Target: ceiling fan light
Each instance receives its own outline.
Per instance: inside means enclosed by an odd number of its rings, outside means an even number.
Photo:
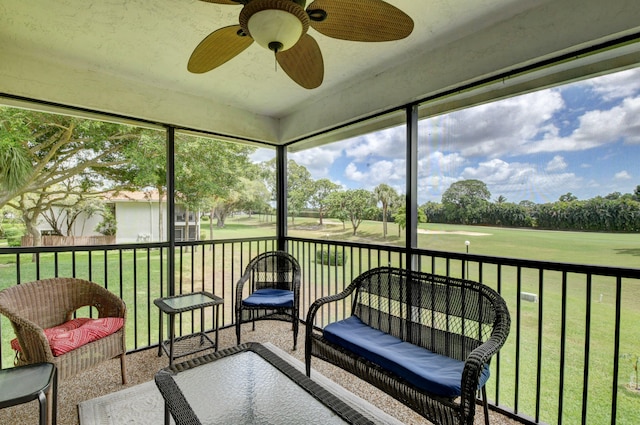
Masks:
[[[303,34],[303,24],[297,17],[287,11],[276,9],[266,9],[254,13],[249,19],[247,25],[250,34],[253,39],[264,48],[273,50],[271,47],[282,44],[278,51],[284,51],[294,46]]]

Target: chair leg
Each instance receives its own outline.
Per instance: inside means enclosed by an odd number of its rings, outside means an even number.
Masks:
[[[484,412],[485,420],[485,425],[489,425],[489,418],[488,403],[487,399],[486,386],[483,386],[481,391],[482,393],[483,408]]]
[[[296,350],[297,348],[297,341],[299,326],[298,320],[294,318],[293,323],[293,341],[294,343],[293,350]]]
[[[122,383],[123,385],[127,384],[126,367],[126,353],[122,353],[120,357],[121,369],[121,373]]]

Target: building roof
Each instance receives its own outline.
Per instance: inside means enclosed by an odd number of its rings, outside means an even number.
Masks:
[[[157,190],[150,190],[146,191],[123,191],[113,192],[105,195],[105,199],[111,202],[138,202],[145,201],[158,202],[159,198],[159,194]],[[166,200],[166,193],[162,198],[163,202],[167,201]]]

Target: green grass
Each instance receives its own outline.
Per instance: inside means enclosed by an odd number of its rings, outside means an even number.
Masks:
[[[535,411],[535,391],[537,376],[538,326],[542,326],[541,421],[556,423],[559,400],[560,359],[563,285],[561,272],[544,272],[544,288],[539,287],[539,276],[536,270],[521,269],[521,291],[545,294],[539,304],[522,302],[517,316],[518,297],[516,268],[503,267],[501,276],[502,292],[512,315],[512,332],[501,353],[500,403],[514,408],[515,362],[518,353],[520,370],[518,410],[532,417]],[[637,267],[640,262],[640,235],[524,230],[486,227],[420,224],[419,248],[461,253],[466,251],[465,241],[470,241],[469,252],[473,254],[573,263],[628,267]],[[76,253],[76,275],[100,282],[108,281],[108,287],[115,292],[124,294],[130,309],[129,319],[136,317],[138,328],[133,330],[134,320],[128,320],[128,340],[141,346],[156,343],[157,310],[151,301],[159,295],[158,284],[162,262],[157,251],[151,251],[150,256],[138,255],[135,262],[129,252],[108,254],[106,271],[103,253],[94,253],[90,272],[86,253]],[[589,380],[588,423],[609,423],[611,409],[616,287],[614,279],[595,276],[592,283],[592,304],[589,355]],[[568,274],[566,288],[566,322],[563,406],[563,423],[579,423],[581,416],[582,381],[584,368],[585,325],[587,286],[584,276]],[[226,282],[223,296],[231,301],[230,288],[239,275],[220,276],[220,269],[231,270],[231,264],[248,261],[251,254],[249,246],[242,249],[212,252],[200,250],[192,257],[189,252],[176,257],[184,272],[181,282],[184,291],[198,289],[212,280]],[[288,219],[288,232],[291,236],[324,240],[363,242],[404,246],[404,235],[398,236],[398,227],[390,222],[387,238],[382,237],[382,223],[364,221],[354,237],[350,226],[329,219],[320,227],[316,219],[296,218],[294,222]],[[640,353],[640,282],[627,282],[622,287],[621,338],[620,353]],[[275,220],[265,221],[257,217],[237,216],[228,219],[224,228],[214,228],[214,240],[275,236]],[[344,284],[342,269],[315,264],[315,252],[303,252],[301,262],[317,266],[315,277],[306,275],[308,298],[340,291]],[[618,405],[617,424],[634,424],[640,404],[640,397],[623,389],[633,369],[622,361],[617,383]],[[12,285],[16,280],[15,256],[0,254],[0,287]],[[358,270],[358,264],[377,264],[379,258],[365,258],[367,251],[348,250],[347,270]],[[21,255],[21,281],[29,281],[37,277],[30,255]],[[55,254],[41,254],[40,277],[54,276]],[[486,264],[482,271],[482,281],[492,287],[497,281],[497,268]],[[58,275],[71,275],[71,254],[60,253]],[[479,279],[477,264],[470,263],[468,278]],[[451,262],[451,272],[460,274],[460,262]],[[150,281],[133,290],[134,269],[139,283]],[[488,388],[492,400],[496,383],[492,378]],[[516,328],[520,329],[520,347],[515,346]],[[393,266],[399,264],[399,256],[394,254],[390,260]],[[197,317],[186,317],[184,325],[188,327]],[[4,348],[12,332],[3,332]],[[191,264],[196,272],[193,283],[190,278]],[[198,272],[201,262],[205,264],[207,272]],[[2,356],[8,363],[10,359],[5,348]],[[208,239],[208,228],[204,227],[202,237]],[[442,261],[437,261],[437,272],[442,271]],[[225,306],[226,314],[230,314],[230,301]],[[379,260],[384,265],[389,262],[386,256]],[[1,329],[10,329],[4,321]]]
[[[637,268],[640,263],[640,238],[639,234],[570,232],[436,224],[421,224],[418,239],[420,248],[454,252],[466,252],[465,241],[470,241],[469,252],[475,254],[557,262]],[[515,284],[517,280],[515,268],[504,268],[502,272],[503,294],[512,313],[513,329],[520,327],[519,368],[520,372],[518,410],[529,415],[534,415],[536,394],[539,309],[542,308],[541,371],[541,421],[549,423],[557,422],[560,399],[559,393],[562,310],[562,274],[548,271],[544,275],[543,299],[540,304],[521,302],[520,317],[516,314],[518,296]],[[590,324],[588,423],[609,423],[611,410],[616,288],[613,278],[595,277],[592,283],[592,307]],[[564,390],[562,398],[563,423],[579,423],[581,418],[586,329],[587,286],[584,278],[568,275],[566,289]],[[343,241],[350,241],[404,245],[404,235],[398,236],[397,226],[390,224],[387,238],[382,238],[382,222],[363,222],[354,237],[349,223],[346,228],[332,220],[319,227],[317,220],[296,218],[294,225],[289,221],[289,234],[293,236]],[[640,282],[626,282],[622,289],[621,340],[620,353],[640,353]],[[509,398],[515,389],[516,332],[512,332],[507,343],[501,352],[502,372],[500,384],[501,403],[514,408],[515,400]],[[619,370],[617,424],[634,424],[640,405],[640,397],[623,389],[633,370],[623,361]],[[522,291],[540,293],[538,272],[534,270],[521,270]],[[497,279],[496,269],[488,266],[483,269],[483,280],[492,286]],[[477,270],[471,264],[469,278],[478,278]],[[497,384],[491,380],[489,395]]]

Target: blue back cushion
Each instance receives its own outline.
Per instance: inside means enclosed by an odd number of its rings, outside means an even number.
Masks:
[[[294,296],[293,291],[278,289],[259,289],[254,292],[248,297],[242,301],[243,305],[251,307],[261,306],[268,307],[293,307]]]
[[[434,353],[426,349],[401,340],[382,331],[372,328],[364,323],[357,316],[352,316],[344,320],[332,323],[325,327],[323,335],[328,341],[343,347],[368,360],[396,374],[415,386],[427,392],[447,397],[458,397],[461,393],[461,382],[464,362]],[[480,376],[479,389],[485,384],[489,377],[489,368],[486,364]]]

